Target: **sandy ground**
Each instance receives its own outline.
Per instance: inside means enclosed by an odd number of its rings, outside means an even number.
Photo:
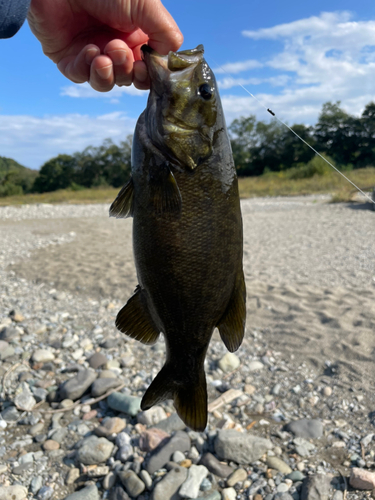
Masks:
[[[269,346],[292,360],[304,360],[308,366],[321,373],[333,374],[344,387],[372,391],[375,387],[374,357],[375,352],[375,214],[368,205],[329,205],[325,196],[295,198],[254,199],[242,201],[245,240],[244,249],[244,265],[248,294],[248,310],[247,327],[249,331],[261,330]],[[70,234],[70,241],[31,252],[29,258],[20,260],[15,257],[9,268],[19,276],[38,284],[93,297],[103,297],[126,301],[137,284],[133,262],[131,236],[131,220],[108,219],[106,206],[54,207],[44,205],[32,209],[9,207],[0,209],[0,232],[6,240],[7,233],[22,239]]]

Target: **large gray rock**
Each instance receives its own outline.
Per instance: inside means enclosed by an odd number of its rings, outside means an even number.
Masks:
[[[0,500],[26,500],[27,496],[27,489],[23,486],[18,485],[15,485],[11,486],[0,486]]]
[[[129,496],[123,488],[124,487],[117,485],[119,486],[115,486],[111,491],[109,496],[109,500],[130,500],[130,498]]]
[[[208,452],[201,457],[200,464],[204,465],[210,472],[220,477],[225,478],[229,476],[229,475],[233,473],[233,468],[227,465],[220,462],[215,456]]]
[[[91,465],[98,464],[105,462],[110,457],[114,447],[113,443],[112,443],[103,437],[99,438],[93,435],[83,440],[82,446],[78,449],[77,456],[78,460],[83,464],[87,465]]]
[[[153,491],[152,500],[180,500],[180,496],[178,493],[178,491],[186,479],[189,471],[185,468],[180,466],[176,466],[167,473],[160,482],[157,483]]]
[[[245,433],[241,433],[234,430],[223,430],[219,431],[214,444],[216,453],[220,459],[227,460],[232,460],[239,464],[249,464],[261,458],[266,451],[272,449],[273,446],[270,440]]]
[[[154,452],[150,457],[147,464],[146,469],[149,474],[152,474],[164,466],[170,459],[172,455],[175,451],[179,451],[183,452],[191,450],[190,449],[191,442],[188,434],[182,431],[177,431],[172,438],[171,438],[164,444],[157,448]]]
[[[63,500],[100,500],[99,492],[96,486],[97,485],[90,485],[64,498],[66,499]]]
[[[110,408],[123,413],[127,414],[131,416],[135,416],[138,412],[140,410],[140,406],[141,398],[136,397],[128,395],[123,393],[118,392],[114,392],[107,397],[107,403]]]
[[[158,422],[155,426],[156,427],[170,434],[175,431],[182,430],[186,429],[186,424],[181,420],[177,413],[174,413],[167,418]]]
[[[300,495],[300,500],[329,500],[330,496],[330,487],[332,478],[333,477],[329,475],[318,474],[307,477],[303,482],[302,487]]]
[[[97,378],[93,383],[91,389],[91,394],[93,397],[97,397],[101,396],[107,392],[109,390],[117,387],[121,384],[120,383],[116,378]]]
[[[307,439],[315,439],[320,438],[323,434],[323,425],[321,421],[317,419],[302,419],[295,421],[291,422],[285,426],[285,430],[294,434],[295,436],[300,437]]]
[[[117,474],[125,489],[130,496],[135,498],[139,496],[145,489],[145,485],[143,481],[139,478],[135,472],[131,470],[121,471],[117,473]]]
[[[97,373],[92,370],[88,369],[81,370],[74,376],[65,382],[60,388],[60,396],[61,400],[68,399],[73,400],[79,399],[86,391],[91,385],[97,377]]]

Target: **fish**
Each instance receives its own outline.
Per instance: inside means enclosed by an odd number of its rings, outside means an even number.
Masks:
[[[162,332],[166,345],[166,357],[164,365],[144,394],[140,409],[146,410],[167,399],[172,399],[178,415],[189,428],[202,432],[207,424],[207,389],[204,364],[206,354],[214,329],[218,328],[222,340],[229,351],[234,353],[240,346],[244,337],[246,314],[246,290],[243,269],[243,232],[237,176],[217,85],[214,74],[204,58],[204,47],[200,45],[193,49],[161,55],[145,44],[141,53],[150,77],[151,85],[146,108],[138,119],[133,137],[131,177],[110,207],[110,215],[119,218],[133,217],[133,253],[139,283],[130,299],[117,315],[116,326],[124,334],[145,344],[154,344]]]

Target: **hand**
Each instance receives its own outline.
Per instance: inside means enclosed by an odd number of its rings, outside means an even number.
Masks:
[[[140,47],[146,42],[160,54],[166,54],[171,50],[178,50],[182,43],[183,37],[176,23],[159,0],[32,0],[28,16],[30,28],[41,43],[44,53],[56,63],[60,71],[69,79],[76,83],[82,83],[88,81],[95,90],[103,92],[110,91],[115,84],[128,86],[133,83],[138,89],[148,89],[150,84],[145,63],[141,59]]]

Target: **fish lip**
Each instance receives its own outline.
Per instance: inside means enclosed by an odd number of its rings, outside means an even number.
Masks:
[[[165,118],[166,123],[171,124],[179,129],[180,129],[187,132],[192,132],[196,131],[196,127],[195,127],[188,125],[184,122],[172,115],[170,115],[166,117]]]

